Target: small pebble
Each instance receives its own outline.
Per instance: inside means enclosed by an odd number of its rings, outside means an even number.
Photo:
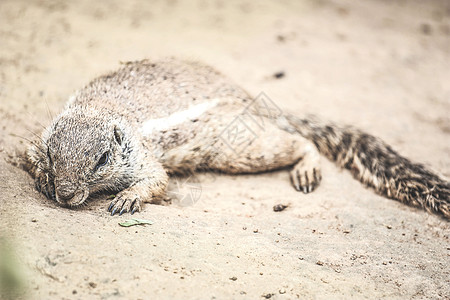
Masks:
[[[282,71],[274,73],[273,77],[277,79],[280,79],[284,77],[285,75],[284,71]]]
[[[273,211],[278,212],[282,211],[288,207],[288,205],[280,204],[275,205],[273,207]]]

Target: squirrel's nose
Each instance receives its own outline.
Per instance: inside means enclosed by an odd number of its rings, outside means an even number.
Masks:
[[[65,201],[72,199],[74,196],[74,192],[58,191],[57,190],[57,195],[60,200]]]
[[[76,188],[74,185],[67,182],[60,182],[58,186],[56,188],[56,194],[59,200],[66,201],[71,199],[75,196]]]

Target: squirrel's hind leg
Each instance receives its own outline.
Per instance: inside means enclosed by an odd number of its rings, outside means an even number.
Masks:
[[[208,154],[209,159],[206,162],[206,169],[232,174],[247,173],[255,173],[285,168],[293,166],[290,175],[292,184],[297,191],[301,191],[308,193],[312,191],[317,187],[321,180],[320,161],[320,155],[314,144],[297,133],[291,133],[282,129],[272,119],[265,119],[262,127],[255,126],[247,119],[241,119],[239,124],[241,124],[241,128],[235,128],[229,127],[220,134]],[[232,134],[240,133],[245,135],[240,137]],[[226,132],[228,128],[232,132]]]

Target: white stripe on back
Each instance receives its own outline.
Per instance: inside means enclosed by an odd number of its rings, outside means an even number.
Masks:
[[[141,128],[142,135],[150,135],[155,131],[159,131],[166,130],[182,123],[189,120],[193,120],[197,118],[209,109],[214,107],[218,104],[219,100],[217,99],[212,99],[210,101],[194,105],[190,107],[185,110],[175,112],[167,117],[155,119],[151,119],[144,122]]]

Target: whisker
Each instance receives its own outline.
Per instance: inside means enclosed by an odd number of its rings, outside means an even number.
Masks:
[[[48,144],[47,143],[43,138],[33,131],[29,129],[25,129],[38,139],[44,144],[48,147]]]
[[[20,138],[30,143],[31,144],[36,145],[36,142],[32,140],[22,136],[12,133],[11,133],[8,135],[15,137]]]
[[[35,116],[28,111],[26,111],[26,112],[30,118],[36,122],[44,131],[47,131],[47,127],[42,124],[42,123],[37,120]]]
[[[44,99],[44,100],[46,104],[48,117],[50,118],[50,122],[54,119],[54,115],[52,113],[49,106],[47,99]]]
[[[39,144],[35,141],[19,135],[12,133],[10,133],[10,137],[11,136],[22,139],[35,146],[41,151],[44,153],[45,153],[44,149],[42,148],[40,144]]]

